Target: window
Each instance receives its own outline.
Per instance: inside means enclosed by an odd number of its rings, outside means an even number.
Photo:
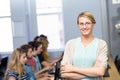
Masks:
[[[63,49],[64,45],[64,33],[63,24],[62,9],[62,0],[36,0],[36,5],[37,17],[38,31],[38,35],[43,34],[47,36],[49,41],[49,45],[48,49]]]
[[[8,52],[13,50],[13,43],[12,32],[11,23],[11,19],[10,14],[11,16],[10,11],[10,0],[0,0],[0,52]]]

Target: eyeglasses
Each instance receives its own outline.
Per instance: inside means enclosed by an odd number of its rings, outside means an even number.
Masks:
[[[82,28],[85,24],[85,26],[89,26],[93,23],[89,22],[85,22],[87,23],[81,23],[79,24]]]

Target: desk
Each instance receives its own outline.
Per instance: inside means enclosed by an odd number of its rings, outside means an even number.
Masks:
[[[113,60],[111,56],[111,55],[108,56],[109,58],[108,62],[111,68],[108,70],[110,77],[104,77],[104,80],[120,80],[120,76],[115,65]]]

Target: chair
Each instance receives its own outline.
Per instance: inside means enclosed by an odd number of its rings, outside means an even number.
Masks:
[[[3,76],[5,71],[6,71],[8,61],[8,57],[5,57],[1,59],[0,70],[0,76]]]
[[[109,64],[108,63],[107,68],[103,76],[104,77],[110,77],[110,75],[108,71],[110,68],[111,68]]]
[[[115,58],[115,61],[114,62],[117,69],[120,74],[120,60],[118,54]]]
[[[64,52],[62,52],[62,55],[60,56],[62,56],[60,60],[57,62],[56,61],[55,70],[54,80],[58,80],[61,79],[62,80],[60,70],[61,62],[63,58]]]

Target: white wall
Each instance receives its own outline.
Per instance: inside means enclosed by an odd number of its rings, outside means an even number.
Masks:
[[[11,12],[12,26],[15,32],[15,33],[13,37],[14,48],[20,47],[21,45],[26,43],[34,38],[37,34],[37,28],[36,15],[35,0],[11,0]]]
[[[103,26],[104,24],[102,23],[106,21],[102,21],[104,20],[102,19],[104,15],[102,14],[104,6],[100,4],[104,4],[101,2],[105,0],[91,0],[93,1],[85,0],[63,0],[63,12],[64,26],[65,40],[65,44],[69,39],[74,38],[80,36],[80,33],[77,27],[76,20],[79,13],[83,11],[87,10],[92,12],[96,19],[96,23],[97,22],[95,27],[94,32],[93,30],[95,36],[101,38],[105,37],[104,36],[103,32],[106,32],[102,30],[106,27],[108,26]],[[37,26],[36,15],[35,4],[35,0],[11,0],[11,4],[12,18],[12,23],[16,26],[14,26],[17,30],[19,34],[14,36],[13,39],[14,37],[14,48],[18,47],[23,44],[26,43],[34,38],[37,34]],[[22,28],[19,27],[23,26],[22,27]],[[21,25],[16,25],[19,24]]]

